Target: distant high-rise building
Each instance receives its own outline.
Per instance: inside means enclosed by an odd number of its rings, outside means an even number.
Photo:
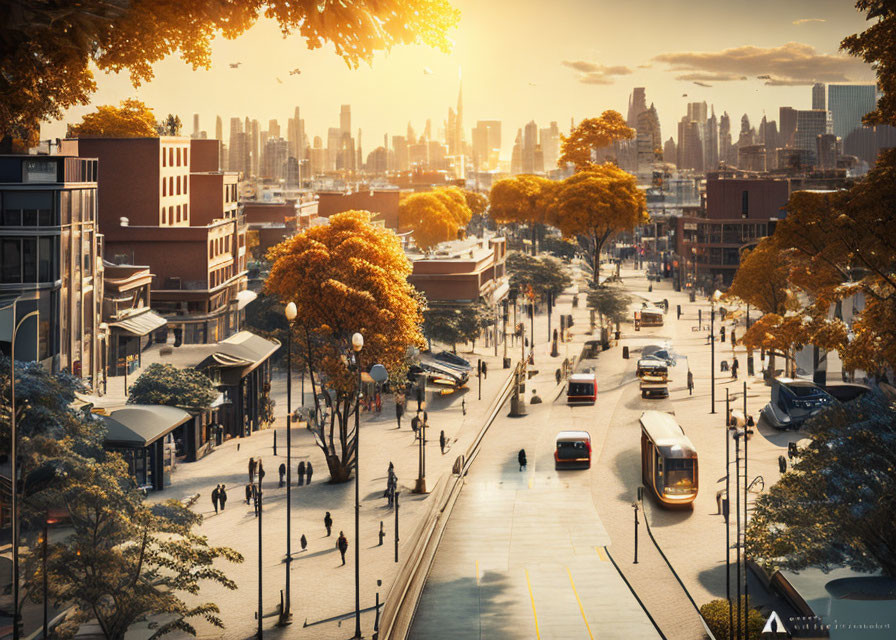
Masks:
[[[223,123],[222,119],[219,114],[216,118],[215,138],[219,140],[223,141]]]
[[[719,162],[719,126],[713,107],[711,111],[711,115],[706,124],[705,148],[704,153],[706,170],[714,170],[718,168]]]
[[[648,170],[654,162],[658,160],[662,153],[662,141],[660,123],[655,107],[652,103],[649,108],[639,113],[636,118],[636,148],[637,156],[636,165],[639,172]],[[558,151],[559,149],[559,138],[558,140]]]
[[[192,138],[199,138],[200,136],[199,114],[194,112],[193,117],[193,129],[191,135]]]
[[[794,148],[806,151],[809,164],[816,165],[818,161],[817,150],[817,138],[828,132],[828,119],[826,110],[797,110],[797,124],[794,136]]]
[[[640,114],[647,110],[645,88],[643,87],[635,87],[632,92],[629,99],[627,119],[627,125],[632,128],[637,128],[637,119]]]
[[[411,122],[409,121],[407,126],[406,133],[406,138],[409,145],[417,143],[417,138],[416,133],[413,127]]]
[[[726,110],[719,120],[719,159],[729,164],[733,164],[731,157],[732,142],[730,128],[730,118]]]
[[[705,126],[700,122],[692,120],[686,115],[679,123],[678,132],[677,164],[679,169],[689,169],[699,172],[705,171],[705,159],[704,155],[705,145],[704,137],[705,133]]]
[[[463,118],[462,79],[459,79],[459,88],[457,102],[457,110],[454,136],[456,145],[456,155],[465,156]],[[461,162],[461,169],[460,174],[455,177],[459,178],[463,178],[463,162]]]
[[[287,178],[287,169],[286,162],[288,157],[288,145],[287,141],[279,137],[268,137],[263,148],[259,177],[268,178],[275,180],[283,180]]]
[[[558,125],[556,121],[552,121],[549,127],[540,130],[540,143],[543,159],[543,171],[548,172],[558,169],[557,164],[560,153],[560,133]],[[497,145],[496,150],[500,150],[500,138]],[[497,155],[494,160],[497,166]]]
[[[321,136],[314,136],[313,143],[309,150],[309,159],[311,175],[320,175],[327,171],[327,149],[323,147]]]
[[[812,110],[827,110],[825,95],[825,90],[826,88],[824,83],[815,83],[812,88]]]
[[[278,120],[274,119],[270,119],[268,127],[268,134],[270,138],[281,138],[280,126]]]
[[[342,133],[346,133],[351,134],[351,105],[341,105],[340,112],[340,129]]]
[[[473,165],[476,170],[492,170],[497,169],[498,156],[501,146],[501,122],[496,120],[480,120],[472,130],[472,147]]]
[[[250,121],[246,117],[246,129],[248,137],[250,164],[249,172],[253,175],[257,175],[259,170],[260,158],[260,128],[258,120],[254,119]]]
[[[523,136],[522,129],[518,129],[512,151],[511,162],[511,174],[518,174],[523,173],[523,163],[522,159],[523,153]]]
[[[816,143],[817,147],[816,151],[818,166],[824,169],[836,168],[838,159],[842,154],[842,147],[840,138],[832,133],[826,133],[818,136]]]
[[[665,143],[663,147],[663,157],[666,162],[675,162],[677,156],[676,145],[674,138],[670,137]]]
[[[541,168],[536,165],[536,148],[538,145],[538,129],[537,125],[533,120],[525,125],[523,132],[521,163],[521,167],[522,173],[529,174],[543,172],[543,160]]]
[[[399,171],[407,171],[409,168],[409,156],[407,139],[402,136],[392,136],[392,145],[394,153],[395,168]]]
[[[755,144],[755,131],[751,126],[748,115],[746,113],[742,116],[741,123],[741,127],[737,145],[738,147],[747,146],[751,146]]]
[[[249,135],[244,131],[242,119],[238,118],[231,118],[230,127],[230,135],[228,147],[228,171],[237,172],[242,172],[246,177],[250,173],[251,167],[251,163],[249,145]]]
[[[797,125],[797,110],[791,107],[783,106],[779,108],[779,125],[780,123],[778,146],[782,148],[787,147],[794,147],[794,142],[793,138]]]
[[[692,102],[687,105],[687,117],[689,121],[701,123],[705,122],[707,119],[707,104],[704,100],[703,102]]]
[[[875,85],[844,85],[830,84],[828,88],[828,108],[831,112],[834,134],[844,140],[853,130],[862,126],[862,118],[876,108],[877,98]]]

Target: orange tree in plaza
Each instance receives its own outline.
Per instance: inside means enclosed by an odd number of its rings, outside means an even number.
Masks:
[[[509,178],[501,179],[494,184],[489,195],[489,214],[494,221],[500,224],[527,224],[531,228],[533,253],[535,251],[537,227],[546,223],[548,210],[553,200],[554,189],[558,183],[549,179],[539,176],[524,174]]]
[[[549,210],[548,220],[563,233],[564,237],[585,236],[590,242],[592,254],[594,287],[599,285],[600,254],[607,240],[617,232],[633,229],[637,225],[648,222],[645,194],[638,187],[636,177],[610,163],[591,165],[561,182],[554,190],[554,201]]]
[[[354,426],[355,395],[357,391],[357,371],[351,371],[351,336],[358,331],[365,337],[361,357],[362,369],[367,370],[372,364],[382,364],[388,372],[403,367],[408,346],[424,346],[420,328],[424,304],[421,296],[406,280],[412,269],[393,231],[371,225],[369,212],[349,211],[331,216],[328,224],[311,228],[271,248],[267,256],[273,265],[264,290],[285,303],[291,301],[297,305],[297,316],[294,322],[295,340],[303,342],[314,393],[317,419],[310,425],[325,456],[332,481],[343,482],[349,480],[356,453]]]
[[[362,61],[370,61],[375,53],[399,44],[426,44],[446,51],[449,47],[448,31],[459,21],[459,12],[445,0],[353,0],[349,2],[327,2],[280,0],[193,0],[175,3],[166,0],[23,0],[0,3],[0,69],[0,139],[35,144],[40,121],[60,117],[65,108],[88,103],[97,86],[90,65],[106,72],[128,71],[134,85],[153,79],[153,64],[176,52],[195,68],[208,68],[211,63],[211,42],[219,35],[233,39],[247,30],[262,16],[276,21],[284,34],[298,33],[312,50],[330,44],[349,66],[356,67]]]
[[[572,163],[577,171],[585,170],[593,164],[592,157],[594,153],[600,155],[602,151],[617,141],[634,138],[635,130],[628,126],[620,113],[614,110],[606,110],[600,117],[583,119],[571,132],[569,136],[562,136],[561,154],[558,160],[558,166],[563,167]],[[612,160],[616,155],[611,153],[607,160]]]
[[[472,212],[467,203],[468,199],[463,191],[456,187],[446,187],[427,192],[416,193],[403,198],[399,206],[400,228],[412,230],[416,244],[425,251],[442,242],[459,238],[472,218]]]

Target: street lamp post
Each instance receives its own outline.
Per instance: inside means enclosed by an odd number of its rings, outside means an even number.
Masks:
[[[10,454],[11,468],[10,472],[11,482],[11,526],[13,553],[13,640],[19,640],[20,636],[19,607],[19,536],[17,484],[17,421],[15,399],[15,346],[17,333],[23,323],[29,318],[38,316],[38,311],[34,310],[23,316],[14,326],[11,337],[10,360],[10,417],[11,439]],[[13,322],[15,322],[16,312],[16,302],[13,302]]]
[[[297,315],[297,308],[294,302],[289,302],[285,308],[284,313],[288,323],[287,334],[287,406],[286,427],[287,451],[286,474],[286,509],[287,513],[286,524],[286,562],[285,585],[285,599],[280,618],[280,625],[291,623],[291,564],[292,560],[291,549],[291,473],[292,469],[291,454],[292,450],[291,443],[291,437],[292,401],[291,397],[292,385],[292,362],[291,358],[292,324]]]
[[[357,370],[357,387],[355,413],[355,462],[354,466],[355,478],[355,542],[354,546],[355,560],[355,620],[356,624],[354,638],[362,639],[361,628],[360,589],[360,540],[359,525],[360,505],[359,482],[359,469],[360,445],[359,441],[360,429],[360,422],[359,418],[361,389],[361,353],[364,343],[364,339],[362,333],[354,333],[351,340],[355,355]]]
[[[103,322],[98,325],[98,328],[103,339],[103,394],[107,394],[108,374],[110,339],[110,329],[108,323]]]
[[[712,307],[711,308],[711,329],[710,333],[711,351],[711,414],[715,414],[715,356],[714,351],[715,339],[714,328],[715,306],[721,297],[722,293],[716,289],[711,298]]]
[[[419,473],[415,493],[422,494],[426,493],[425,457],[426,402],[424,398],[420,404],[425,418],[420,422],[419,447],[419,458],[418,469]],[[425,397],[425,386],[423,392]]]

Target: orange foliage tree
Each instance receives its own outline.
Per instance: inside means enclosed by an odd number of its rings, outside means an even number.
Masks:
[[[585,170],[593,164],[592,153],[607,147],[616,141],[635,138],[635,130],[629,127],[620,113],[614,110],[606,110],[600,117],[583,119],[572,131],[569,136],[562,136],[561,149],[561,154],[558,160],[558,166],[562,168],[569,164],[573,164],[577,171]]]
[[[464,192],[456,187],[447,187],[428,192],[416,193],[404,198],[399,204],[400,227],[412,230],[416,244],[423,250],[428,250],[441,242],[456,239],[460,236],[472,217]]]
[[[490,202],[489,213],[492,219],[499,224],[528,224],[531,230],[532,252],[536,253],[536,239],[538,226],[546,223],[548,211],[553,202],[556,182],[540,176],[524,174],[497,181],[492,187],[489,197]]]
[[[448,51],[450,41],[446,32],[459,21],[459,12],[445,0],[354,0],[350,2],[326,2],[271,0],[162,2],[158,0],[81,0],[77,2],[47,2],[43,0],[24,0],[0,3],[0,39],[5,43],[0,54],[0,138],[28,138],[42,120],[61,117],[62,110],[78,104],[87,104],[97,87],[89,65],[94,64],[102,71],[128,71],[135,86],[153,77],[153,64],[176,52],[195,68],[207,68],[211,61],[211,43],[218,34],[233,39],[251,27],[261,15],[276,20],[284,34],[298,33],[312,50],[330,43],[351,68],[398,44],[426,44]]]
[[[111,105],[99,106],[95,112],[85,115],[80,123],[68,127],[67,137],[106,137],[119,138],[142,137],[158,137],[158,133],[155,118],[151,110],[143,102],[136,99],[126,99],[117,107]]]
[[[610,163],[592,165],[586,170],[575,174],[561,182],[555,189],[555,200],[549,211],[548,221],[556,227],[567,237],[585,235],[592,244],[594,286],[599,284],[600,253],[605,243],[614,233],[632,229],[637,225],[648,221],[645,194],[638,188],[636,178]]]
[[[830,348],[837,348],[847,370],[863,369],[874,374],[896,368],[896,250],[896,150],[883,152],[877,164],[866,177],[849,189],[830,194],[800,192],[794,193],[787,205],[788,216],[776,226],[774,240],[787,253],[792,265],[791,280],[815,300],[812,309],[816,319],[817,344]],[[839,319],[826,317],[834,304],[856,294],[865,299],[850,328]]]
[[[381,363],[389,372],[403,366],[408,346],[422,347],[424,343],[420,328],[424,303],[422,297],[406,280],[412,268],[394,232],[370,224],[370,213],[360,211],[349,211],[330,216],[329,224],[311,228],[271,248],[267,255],[273,266],[265,284],[266,293],[276,296],[283,302],[295,302],[298,312],[293,327],[297,340],[303,341],[315,398],[316,418],[309,427],[325,455],[332,482],[344,482],[350,478],[357,450],[353,419],[357,389],[357,372],[347,360],[352,355],[351,338],[356,331],[364,335],[364,346],[360,356],[363,371]],[[320,406],[317,385],[324,393],[326,408]]]

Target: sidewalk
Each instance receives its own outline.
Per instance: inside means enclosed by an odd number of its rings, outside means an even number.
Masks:
[[[166,491],[151,495],[148,500],[157,502],[199,493],[200,497],[193,509],[205,517],[197,532],[208,537],[210,545],[232,546],[246,557],[241,565],[221,565],[240,588],[233,592],[214,585],[204,585],[200,596],[184,598],[188,603],[213,602],[219,605],[226,629],[220,630],[196,620],[198,636],[242,639],[255,634],[258,593],[258,522],[245,499],[249,457],[262,458],[265,469],[262,555],[265,632],[273,637],[301,633],[310,638],[344,638],[354,624],[351,619],[314,624],[327,618],[354,614],[354,482],[329,485],[326,462],[311,433],[296,422],[292,427],[292,456],[294,484],[299,461],[312,462],[314,470],[312,485],[292,488],[292,548],[294,556],[291,573],[293,623],[287,630],[275,626],[285,574],[286,487],[278,488],[278,466],[286,460],[285,377],[281,371],[271,381],[278,419],[274,426],[246,438],[229,440],[199,462],[179,464]],[[400,561],[422,514],[428,507],[427,497],[412,494],[417,475],[419,443],[414,440],[410,424],[416,402],[410,401],[400,429],[396,427],[394,402],[384,396],[381,413],[362,414],[360,461],[361,608],[374,607],[377,579],[384,581],[378,592],[383,600],[400,565],[394,562],[395,515],[383,495],[390,460],[395,466],[400,492]],[[478,347],[472,354],[459,347],[458,354],[474,362],[480,358],[488,364],[488,375],[482,382],[482,401],[477,400],[478,379],[472,377],[466,389],[447,396],[429,395],[426,453],[427,486],[431,491],[440,476],[449,473],[457,455],[463,452],[478,431],[489,406],[509,371],[502,369],[503,348],[495,359],[493,348]],[[228,499],[225,512],[214,514],[209,493],[220,482],[227,486]],[[344,568],[335,545],[341,530],[349,540]],[[362,628],[367,638],[373,633],[374,610],[362,614]],[[328,538],[322,521],[327,510],[333,517],[333,535]],[[293,375],[293,410],[299,405],[299,376]],[[444,457],[439,450],[439,433],[444,428],[448,444]],[[386,535],[381,547],[378,536],[381,521]],[[303,533],[308,541],[307,551],[301,551],[300,540]],[[273,455],[274,432],[277,436],[277,456]],[[461,400],[466,399],[466,416],[461,410]],[[306,394],[310,401],[310,386],[306,383]],[[315,625],[302,631],[302,624]]]

